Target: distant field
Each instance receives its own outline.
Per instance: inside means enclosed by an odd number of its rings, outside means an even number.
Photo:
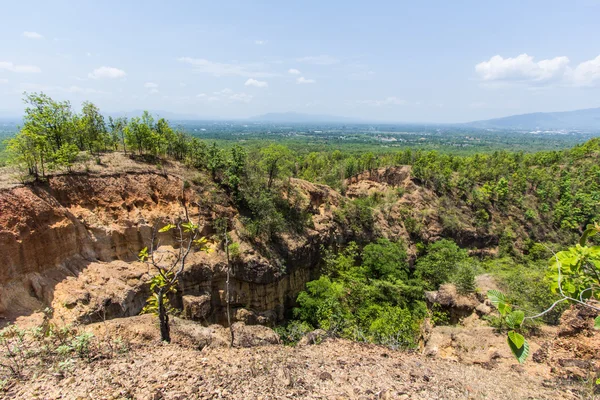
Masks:
[[[469,128],[417,125],[374,125],[352,124],[343,125],[325,124],[279,124],[251,123],[247,124],[203,121],[171,121],[194,136],[226,146],[235,143],[253,147],[262,146],[265,141],[283,143],[294,150],[302,153],[314,151],[331,151],[337,149],[346,152],[358,152],[371,151],[375,153],[386,153],[404,149],[429,150],[465,155],[480,152],[490,152],[501,150],[530,152],[565,149],[586,141],[595,136],[600,136],[600,132],[538,133],[507,131],[476,130]]]
[[[290,124],[248,123],[216,121],[171,121],[174,125],[196,137],[227,147],[239,144],[245,147],[255,148],[264,146],[266,142],[281,142],[300,154],[314,152],[339,150],[346,153],[360,153],[370,151],[374,153],[389,153],[398,150],[435,150],[440,152],[461,155],[502,150],[518,152],[530,152],[566,149],[586,141],[593,137],[600,136],[600,132],[537,133],[510,131],[493,131],[489,130],[446,126],[408,125],[324,124]],[[5,164],[7,159],[5,148],[6,140],[14,135],[17,129],[17,121],[0,121],[0,166]]]

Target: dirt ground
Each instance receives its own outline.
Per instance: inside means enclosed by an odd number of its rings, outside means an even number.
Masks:
[[[558,380],[541,374],[525,373],[522,367],[515,365],[509,369],[486,369],[481,366],[428,358],[421,355],[389,350],[383,347],[337,339],[327,339],[322,344],[299,347],[279,345],[261,346],[253,348],[208,348],[196,350],[173,344],[140,347],[114,359],[78,363],[72,373],[66,376],[44,373],[29,380],[16,383],[0,396],[6,399],[264,399],[502,399],[577,399],[593,398],[581,383]]]

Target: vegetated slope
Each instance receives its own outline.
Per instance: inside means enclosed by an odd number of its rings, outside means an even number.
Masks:
[[[430,242],[442,237],[451,237],[480,253],[494,253],[499,241],[492,228],[504,220],[523,221],[524,217],[491,208],[491,224],[480,226],[474,224],[473,209],[467,204],[453,206],[461,216],[455,229],[446,229],[444,205],[453,194],[444,197],[413,174],[413,168],[405,166],[371,170],[347,180],[343,196],[325,186],[291,178],[283,197],[312,216],[302,228],[277,232],[268,239],[249,236],[242,219],[245,210],[238,209],[233,199],[204,173],[117,170],[109,168],[104,172],[52,176],[47,183],[13,187],[0,192],[0,251],[7,256],[1,273],[2,313],[8,318],[31,313],[47,304],[54,308],[54,321],[60,325],[71,322],[86,323],[113,319],[110,323],[135,324],[136,318],[118,319],[138,314],[148,294],[148,268],[135,260],[137,252],[148,243],[151,227],[181,213],[181,202],[184,198],[194,220],[199,220],[209,238],[214,232],[214,222],[221,217],[229,220],[229,235],[239,246],[233,274],[233,297],[234,321],[269,324],[281,319],[307,281],[317,276],[321,245],[343,245],[353,240],[365,243],[379,236],[405,240],[412,255],[418,253],[416,242]],[[384,370],[396,379],[366,378],[352,388],[367,396],[403,396],[461,398],[472,389],[484,396],[505,397],[505,388],[488,381],[489,373],[480,368],[444,365],[396,354],[391,357],[394,363],[373,358],[372,352],[388,352],[380,347],[364,347],[339,341],[326,348],[297,353],[283,346],[264,351],[227,350],[232,358],[269,353],[264,360],[228,363],[239,371],[251,371],[249,380],[266,387],[276,395],[294,395],[308,397],[338,395],[352,397],[349,384],[342,383],[347,377]],[[148,318],[142,325],[115,330],[115,337],[139,331],[144,339],[139,352],[134,349],[126,359],[129,364],[133,358],[142,372],[126,381],[138,381],[141,392],[157,392],[201,398],[206,391],[213,394],[225,386],[231,397],[238,397],[244,381],[216,366],[219,355],[207,353],[207,363],[201,363],[190,370],[205,371],[208,365],[214,365],[214,374],[188,386],[190,369],[184,365],[196,365],[198,354],[193,350],[174,347],[148,347],[157,331]],[[182,278],[174,304],[183,309],[187,317],[203,321],[222,321],[224,317],[224,250],[217,245],[213,254],[193,254]],[[125,361],[111,360],[89,364],[90,375],[107,378],[94,388],[102,394],[109,390],[123,397],[130,388],[121,383]],[[543,395],[552,398],[570,396],[564,389],[542,388],[540,379],[531,383],[519,396]],[[10,393],[27,397],[32,389],[50,394],[55,389],[49,375],[37,384],[18,386]],[[183,360],[175,375],[157,377],[156,358]],[[91,390],[88,378],[76,378],[63,371],[61,377],[69,377],[58,386],[82,391]],[[298,378],[306,369],[303,363],[308,356],[317,360],[320,373]],[[476,387],[459,377],[462,372],[486,384]],[[414,365],[409,372],[397,372],[404,358]],[[364,351],[364,364],[344,364]],[[507,382],[515,378],[512,372],[500,372]],[[195,334],[192,347],[204,347]],[[485,363],[495,358],[494,354],[485,353]],[[169,236],[163,236],[163,246],[170,246]],[[439,377],[440,387],[428,385]],[[166,384],[169,376],[179,383]],[[277,379],[295,382],[281,385]],[[517,231],[527,237],[532,231]],[[329,349],[340,349],[335,357]],[[203,393],[191,394],[195,387]],[[440,353],[447,351],[444,343]]]
[[[516,115],[486,120],[471,122],[463,125],[479,128],[512,129],[523,130],[587,130],[600,131],[600,108],[592,108],[578,110],[559,112],[542,112]]]
[[[115,154],[109,154],[93,172],[50,177],[47,184],[36,184],[5,189],[0,194],[0,245],[7,258],[0,273],[3,290],[0,311],[7,315],[32,310],[51,303],[68,310],[75,319],[95,319],[100,309],[112,310],[105,317],[136,315],[143,304],[148,276],[135,262],[138,251],[149,243],[151,227],[179,215],[183,197],[189,205],[194,218],[199,218],[207,236],[214,234],[214,222],[221,217],[227,219],[232,240],[239,243],[239,253],[234,260],[234,308],[248,308],[258,313],[267,313],[269,321],[280,319],[306,281],[316,277],[321,245],[343,245],[353,240],[364,244],[378,237],[404,241],[413,257],[417,252],[416,243],[428,243],[444,237],[451,238],[474,254],[519,254],[530,252],[537,241],[573,243],[577,230],[558,230],[557,222],[571,228],[582,225],[599,208],[597,184],[593,179],[598,169],[598,141],[593,141],[570,152],[572,161],[563,166],[552,163],[559,153],[548,153],[549,160],[529,167],[530,175],[521,177],[524,166],[494,170],[494,176],[509,176],[511,180],[499,178],[496,184],[479,184],[481,176],[466,183],[469,173],[449,170],[454,160],[449,156],[440,156],[427,165],[420,157],[415,165],[374,169],[352,177],[345,182],[342,196],[326,186],[292,178],[282,194],[298,213],[310,215],[303,226],[276,232],[268,238],[257,237],[248,233],[246,211],[238,206],[231,195],[206,175],[173,165],[168,174]],[[197,318],[221,319],[224,254],[221,246],[212,255],[196,255],[182,280],[182,289],[178,294],[178,305],[182,307],[187,294],[192,302],[205,293],[211,293],[210,312]],[[108,286],[111,290],[95,298],[88,288],[90,282],[111,278],[120,281]],[[55,301],[54,288],[59,281],[68,297]],[[86,270],[99,272],[94,279],[79,275]],[[162,243],[170,244],[166,236]]]

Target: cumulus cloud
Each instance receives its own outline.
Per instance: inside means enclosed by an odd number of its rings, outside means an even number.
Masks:
[[[146,82],[144,85],[145,88],[149,88],[153,89],[154,88],[158,88],[159,85],[157,83],[151,82]]]
[[[11,72],[22,73],[38,73],[42,71],[39,67],[31,65],[22,65],[11,63],[13,62],[0,61],[0,70],[6,70]]]
[[[330,65],[339,63],[339,60],[337,58],[327,55],[320,55],[318,56],[309,56],[298,58],[297,61],[300,62],[317,65]]]
[[[92,79],[112,79],[123,78],[126,76],[126,72],[120,69],[112,67],[102,66],[89,73],[88,77]]]
[[[251,78],[250,78],[245,82],[245,86],[252,86],[260,88],[263,88],[268,87],[268,83],[265,81],[261,81]]]
[[[288,70],[288,73],[294,75],[299,75],[302,73],[297,69],[292,68]]]
[[[296,78],[297,85],[298,84],[312,84],[316,82],[314,79],[310,79],[306,78],[303,76]]]
[[[205,59],[186,57],[179,57],[177,61],[194,66],[194,70],[198,72],[210,74],[214,76],[240,76],[250,78],[258,78],[271,77],[277,75],[264,70],[265,66],[259,63],[250,63],[246,64],[228,63],[213,62]]]
[[[263,45],[267,43],[267,41],[265,40],[255,40],[254,44],[255,43],[257,45]]]
[[[36,32],[30,31],[24,31],[22,35],[24,37],[30,39],[43,39],[43,35],[40,34]]]
[[[7,84],[9,82],[8,79],[0,78],[0,84]]]
[[[399,97],[393,96],[389,96],[384,99],[378,100],[362,100],[357,103],[378,107],[392,105],[406,105],[407,103],[406,101],[398,98]]]
[[[571,81],[573,85],[578,86],[595,86],[600,83],[600,54],[599,56],[591,60],[586,61],[581,63],[573,69],[568,70],[567,74],[567,78]]]
[[[475,66],[476,73],[486,85],[492,87],[509,83],[526,84],[539,88],[543,85],[559,84],[563,86],[590,87],[600,85],[600,56],[590,60],[584,61],[572,68],[568,57],[562,56],[535,62],[533,57],[526,54],[522,54],[513,58],[507,58],[497,55]]]
[[[561,79],[564,75],[569,63],[568,57],[563,56],[542,60],[535,62],[533,57],[526,54],[522,54],[512,58],[504,58],[499,55],[494,56],[489,60],[480,63],[475,66],[476,73],[485,81],[540,82],[544,82]]]

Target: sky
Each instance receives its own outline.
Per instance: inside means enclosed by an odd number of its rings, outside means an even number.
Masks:
[[[127,112],[144,109],[208,118],[242,118],[273,112],[324,114],[390,122],[464,122],[522,113],[600,107],[600,0],[542,1],[337,1],[111,1],[3,1],[0,29],[0,116],[19,116],[23,112],[23,92],[44,92],[58,100],[70,100],[76,110],[85,99],[94,102],[105,112]]]

